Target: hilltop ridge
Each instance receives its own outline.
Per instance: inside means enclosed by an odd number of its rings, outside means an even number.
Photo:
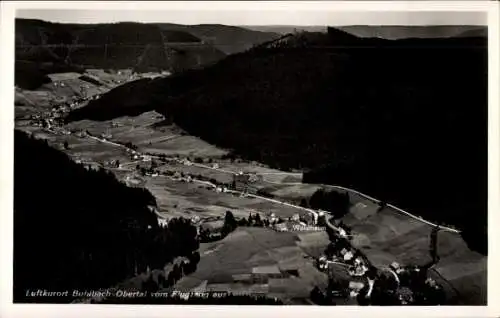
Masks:
[[[138,72],[144,72],[166,70],[174,73],[210,64],[224,58],[226,54],[240,52],[267,40],[276,38],[276,34],[253,31],[235,27],[203,25],[193,26],[129,22],[89,24],[76,24],[56,23],[33,19],[15,19],[15,34],[16,84],[25,87],[37,87],[44,81],[36,79],[47,74],[59,72],[69,72],[86,68],[111,69],[132,69]],[[34,79],[24,76],[28,73],[42,74]]]

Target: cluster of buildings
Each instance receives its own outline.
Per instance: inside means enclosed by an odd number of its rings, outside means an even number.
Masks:
[[[61,126],[63,118],[76,107],[85,102],[89,100],[94,100],[98,99],[101,95],[96,95],[92,96],[86,97],[81,97],[73,96],[70,101],[65,101],[61,103],[52,103],[50,111],[45,111],[38,114],[31,115],[31,125],[44,128],[51,129],[57,126]],[[63,87],[66,85],[62,82],[57,82],[53,82],[56,87]]]
[[[314,217],[309,213],[301,215],[297,213],[286,219],[283,219],[276,216],[275,213],[271,213],[267,219],[272,227],[277,231],[281,232],[288,231],[318,231],[324,229],[314,226],[317,224]]]

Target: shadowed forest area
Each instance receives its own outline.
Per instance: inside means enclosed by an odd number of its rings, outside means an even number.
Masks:
[[[188,220],[180,218],[170,220],[166,227],[159,226],[156,215],[147,207],[156,205],[155,199],[147,190],[140,188],[130,188],[116,180],[110,172],[87,170],[82,166],[75,163],[63,153],[48,146],[45,141],[36,140],[21,132],[15,130],[14,203],[14,302],[71,302],[71,295],[65,298],[55,297],[31,298],[26,295],[27,290],[46,289],[54,291],[73,290],[94,290],[110,287],[149,269],[161,269],[178,256],[196,259],[193,255],[198,248],[196,229]]]

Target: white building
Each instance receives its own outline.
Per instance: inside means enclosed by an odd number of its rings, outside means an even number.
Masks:
[[[340,228],[339,231],[339,235],[344,238],[347,237],[347,233],[344,229]]]
[[[400,267],[399,263],[395,262],[392,262],[390,266],[393,270],[397,270],[401,268]]]
[[[351,251],[347,251],[343,256],[344,260],[347,261],[351,260],[353,257],[354,256],[352,252]]]

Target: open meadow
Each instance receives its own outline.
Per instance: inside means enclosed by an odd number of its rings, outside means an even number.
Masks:
[[[285,232],[281,233],[268,229],[258,228],[240,227],[219,242],[202,244],[200,251],[201,259],[195,272],[183,278],[174,287],[179,290],[194,291],[225,291],[237,293],[261,293],[273,297],[277,297],[284,300],[286,304],[295,304],[308,298],[311,290],[316,286],[325,286],[327,282],[327,275],[317,270],[310,259],[307,250],[318,249],[324,249],[329,242],[327,236],[315,235],[316,239],[304,238],[308,236]]]

